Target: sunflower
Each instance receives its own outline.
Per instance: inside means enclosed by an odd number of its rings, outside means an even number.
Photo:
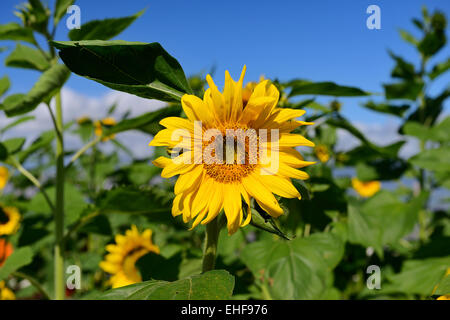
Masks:
[[[141,235],[134,224],[130,229],[125,232],[125,235],[116,235],[115,240],[116,244],[110,244],[106,246],[106,250],[109,252],[99,266],[103,270],[112,275],[108,283],[114,288],[120,287],[136,283],[142,281],[141,275],[135,265],[138,259],[150,252],[153,252],[159,254],[159,247],[153,244],[151,239],[152,233],[151,229],[146,229]]]
[[[1,207],[0,205],[0,235],[9,235],[14,234],[18,230],[20,223],[20,219],[21,217],[19,211],[14,207]]]
[[[308,179],[308,174],[298,169],[315,163],[305,161],[299,152],[293,148],[300,146],[315,146],[312,142],[300,135],[289,133],[296,128],[311,123],[294,120],[304,114],[304,110],[281,108],[276,107],[280,94],[276,87],[266,79],[255,86],[246,104],[243,98],[243,79],[245,72],[245,65],[238,82],[234,82],[227,70],[223,93],[220,92],[210,76],[205,77],[209,86],[204,95],[203,100],[193,95],[184,95],[181,100],[182,107],[188,119],[176,117],[165,118],[159,123],[167,129],[161,130],[150,143],[151,146],[167,146],[172,153],[172,158],[160,157],[153,162],[157,166],[163,168],[161,176],[167,178],[179,175],[175,188],[175,197],[172,208],[173,216],[182,215],[184,222],[193,221],[192,227],[211,222],[224,209],[229,234],[248,224],[251,219],[251,199],[255,200],[258,206],[274,218],[284,213],[274,194],[287,198],[300,198],[300,194],[292,183],[291,178]],[[237,134],[230,141],[243,152],[237,152],[226,141],[230,139],[229,130]],[[180,139],[173,139],[171,135],[181,133],[183,142],[179,144]],[[184,152],[173,159],[174,154],[181,145]],[[216,160],[227,153],[226,163]],[[216,133],[209,139],[203,136],[212,131]]]
[[[110,127],[114,126],[116,124],[116,120],[110,116],[99,121],[98,120],[94,122],[95,130],[95,135],[100,137],[103,133],[103,126]],[[106,141],[110,139],[112,139],[116,136],[114,134],[110,135],[110,136],[102,138],[102,141]]]
[[[13,291],[6,287],[5,282],[6,281],[0,281],[0,300],[15,300],[15,296],[13,292]]]
[[[318,159],[323,163],[327,162],[329,160],[330,156],[330,154],[328,148],[324,145],[318,145],[314,148],[314,152]]]
[[[8,257],[12,254],[13,250],[11,243],[7,242],[5,239],[1,238],[0,239],[0,267],[2,266]]]
[[[6,167],[2,166],[0,166],[0,190],[4,189],[9,179],[9,171]]]
[[[444,295],[437,298],[437,300],[450,300],[450,294],[446,295]]]
[[[360,181],[360,180],[356,178],[352,178],[352,186],[359,195],[363,197],[370,197],[376,193],[381,189],[381,185],[380,181]]]

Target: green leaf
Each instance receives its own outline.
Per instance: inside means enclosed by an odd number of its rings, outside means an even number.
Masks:
[[[450,294],[450,277],[449,275],[445,275],[443,279],[442,278],[436,286],[433,292],[434,295],[445,295]]]
[[[6,40],[23,41],[35,44],[36,42],[33,35],[33,31],[31,29],[23,27],[16,23],[7,23],[9,24],[0,25],[0,40]]]
[[[126,29],[130,25],[139,17],[145,12],[145,9],[140,11],[134,15],[126,17],[120,18],[112,18],[101,20],[96,20],[88,22],[82,25],[80,29],[73,29],[69,32],[69,36],[70,40],[74,41],[87,40],[108,40],[116,36]]]
[[[438,282],[444,275],[447,269],[450,265],[450,257],[444,257],[440,258],[433,258],[417,260],[408,260],[403,265],[400,273],[388,276],[390,283],[383,286],[382,288],[382,292],[389,293],[398,293],[419,294],[427,296],[434,294],[433,290]]]
[[[430,78],[431,79],[433,80],[444,73],[448,70],[450,69],[450,58],[447,59],[447,60],[441,63],[435,65],[429,74],[428,74]]]
[[[167,53],[159,43],[145,43],[118,41],[107,41],[87,40],[76,42],[51,42],[54,46],[60,50],[60,56],[66,65],[75,73],[114,89],[150,99],[156,99],[164,101],[179,101],[185,93],[192,93],[181,66],[177,60]]]
[[[426,57],[430,57],[435,54],[439,51],[444,47],[446,42],[446,38],[445,33],[441,30],[435,30],[437,31],[432,31],[426,34],[426,36],[422,39],[418,45],[418,48],[421,53]]]
[[[159,279],[157,280],[173,281],[177,280],[180,269],[180,265],[182,261],[181,253],[175,254],[168,258],[163,257],[162,255],[151,252],[141,257],[137,262],[136,266],[140,272],[141,276],[144,281],[148,280]]]
[[[19,155],[19,162],[23,163],[31,155],[42,148],[49,147],[51,143],[55,137],[55,132],[54,130],[51,130],[44,132],[35,140],[34,140],[32,144],[24,150],[20,151],[18,157]]]
[[[64,15],[67,13],[67,8],[72,5],[75,1],[76,0],[56,0],[54,12],[54,25],[56,26]]]
[[[146,113],[142,115],[135,118],[123,120],[117,124],[109,128],[104,130],[103,136],[107,136],[118,133],[130,130],[144,128],[153,124],[157,124],[163,119],[167,117],[176,116],[180,116],[181,108],[178,106],[169,106],[152,112]]]
[[[412,164],[420,168],[421,168],[433,171],[443,171],[445,172],[450,171],[450,146],[441,146],[443,147],[432,149],[428,149],[421,152],[415,156],[408,160],[412,163]]]
[[[360,244],[366,247],[373,247],[379,256],[383,258],[383,246],[396,244],[400,239],[409,233],[417,222],[419,209],[420,210],[428,197],[428,193],[423,193],[406,203],[401,202],[390,192],[382,190],[369,199],[361,205],[354,203],[349,204],[348,211],[348,240],[352,243]],[[389,221],[388,225],[385,221]]]
[[[69,226],[78,220],[86,206],[86,203],[83,195],[73,184],[69,183],[64,183],[64,222],[65,226]],[[32,198],[32,200],[28,204],[28,209],[36,213],[53,214],[51,209],[45,199],[41,192]],[[54,186],[52,186],[45,189],[51,201],[55,202],[55,194],[56,190]]]
[[[130,188],[116,188],[102,194],[97,201],[97,206],[104,214],[111,213],[142,214],[155,212],[156,211],[170,212],[170,203],[173,198],[173,194],[171,194],[155,187],[150,189],[142,190]]]
[[[399,30],[400,35],[403,40],[415,46],[417,46],[419,42],[414,36],[407,31],[405,30]]]
[[[10,82],[8,77],[7,76],[3,76],[5,77],[0,78],[0,97],[8,90],[10,86]]]
[[[390,84],[384,84],[385,93],[386,99],[403,99],[416,100],[424,85],[423,82],[415,81],[406,81],[398,83]]]
[[[326,236],[320,236],[297,239],[290,241],[271,241],[267,240],[254,242],[245,246],[241,254],[241,259],[252,272],[256,279],[260,279],[261,285],[266,287],[271,298],[276,299],[321,299],[330,285],[331,276],[330,271],[337,263],[341,256],[343,248],[337,248],[335,241],[341,241],[330,234],[330,237]],[[316,244],[320,249],[315,248]]]
[[[276,224],[274,220],[270,216],[265,213],[261,211],[261,213],[254,209],[251,209],[252,211],[251,221],[250,224],[255,227],[264,231],[275,234],[280,237],[284,239],[289,240],[288,236],[283,233]]]
[[[396,64],[394,68],[391,73],[391,76],[395,78],[399,78],[407,80],[413,80],[416,76],[415,72],[415,68],[413,64],[406,61],[401,57],[394,54],[393,52],[389,51],[389,55],[396,61]]]
[[[33,116],[24,116],[26,117],[22,117],[12,122],[4,127],[0,129],[0,133],[3,133],[12,128],[18,125],[31,120],[33,120],[36,118]]]
[[[64,65],[56,64],[43,73],[28,94],[24,95],[20,94],[13,95],[14,99],[7,100],[12,96],[9,96],[3,103],[4,110],[7,116],[10,117],[29,112],[33,110],[43,101],[50,98],[58,90],[59,90],[69,77],[70,72]]]
[[[419,123],[418,122],[410,121],[405,124],[403,128],[403,133],[412,136],[424,141],[430,140],[443,142],[450,141],[450,117],[446,117],[446,118],[436,125],[430,128]]]
[[[9,155],[12,155],[20,151],[23,146],[25,142],[25,138],[11,138],[13,139],[9,139],[2,142],[3,146],[6,147],[7,150]]]
[[[290,83],[292,89],[289,95],[289,97],[300,95],[305,95],[309,94],[314,95],[339,96],[346,96],[350,97],[357,96],[366,96],[370,94],[358,88],[354,87],[342,86],[332,82],[313,82],[302,80],[298,80]]]
[[[44,71],[50,68],[50,64],[42,52],[36,49],[26,46],[19,44],[18,43],[15,49],[5,60],[5,65],[11,67],[17,67],[22,68],[33,69],[41,71]]]
[[[213,270],[200,275],[195,275],[182,280],[171,282],[152,280],[115,289],[100,294],[96,296],[90,296],[89,299],[110,300],[226,300],[231,298],[234,286],[234,277],[230,275],[227,271],[221,270]]]
[[[404,114],[410,107],[409,105],[402,105],[400,106],[392,105],[385,103],[376,103],[373,101],[369,101],[364,104],[361,104],[365,107],[369,109],[377,112],[390,114],[395,116],[402,117]]]
[[[392,180],[399,179],[408,168],[408,164],[404,160],[400,159],[383,158],[380,158],[369,161],[359,162],[356,167],[356,171],[358,179],[363,181],[384,180]]]
[[[0,268],[0,281],[4,280],[7,277],[12,273],[24,266],[29,265],[32,261],[33,254],[30,247],[23,247],[15,250],[6,260],[4,264]]]

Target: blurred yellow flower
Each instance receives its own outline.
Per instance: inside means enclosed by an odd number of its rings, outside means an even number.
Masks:
[[[352,178],[352,185],[355,190],[360,196],[365,197],[370,197],[376,193],[381,189],[381,185],[380,181],[361,181],[356,178]]]
[[[98,121],[98,120],[94,122],[95,130],[95,135],[100,137],[103,133],[103,126],[105,126],[110,127],[115,125],[116,124],[116,120],[114,118],[110,117],[106,118],[105,118],[100,121]],[[102,141],[106,141],[110,139],[114,139],[115,135],[115,134],[110,135],[110,136],[102,138]]]
[[[237,83],[226,71],[224,91],[220,92],[209,74],[206,78],[209,86],[204,95],[203,100],[193,95],[184,95],[181,101],[183,109],[188,119],[176,117],[165,118],[159,123],[167,128],[160,131],[149,145],[156,146],[179,147],[179,141],[171,137],[182,130],[186,135],[183,139],[183,153],[174,159],[160,157],[153,162],[156,166],[164,168],[161,175],[165,179],[179,174],[174,190],[176,196],[173,202],[172,212],[173,216],[182,215],[184,223],[193,220],[192,229],[200,223],[205,225],[216,218],[223,209],[227,219],[228,233],[232,234],[249,223],[251,219],[250,202],[251,198],[255,199],[259,206],[271,216],[276,217],[282,215],[283,211],[273,193],[286,198],[301,198],[300,194],[291,182],[291,178],[304,180],[309,178],[308,173],[296,169],[315,163],[305,161],[299,152],[293,149],[297,146],[314,146],[313,142],[300,135],[290,133],[294,128],[312,123],[295,120],[306,112],[302,110],[276,107],[280,96],[278,89],[267,80],[256,85],[245,106],[242,91],[245,66]],[[244,152],[239,154],[227,144],[230,130],[236,134],[232,139]],[[278,133],[265,141],[261,133],[265,130]],[[253,151],[261,148],[272,152],[269,156]],[[204,138],[202,132],[216,132],[212,137]],[[245,140],[238,140],[236,131],[241,133]],[[222,155],[216,155],[216,150],[222,150]],[[243,207],[242,198],[247,205]],[[222,159],[227,153],[227,160]],[[268,157],[277,160],[269,161]]]
[[[13,291],[6,287],[5,282],[6,281],[0,281],[0,300],[15,300],[15,296],[13,292]]]
[[[19,228],[21,216],[17,208],[13,207],[1,207],[0,205],[0,235],[11,235],[17,232],[18,228]]]
[[[319,160],[323,163],[327,162],[329,160],[330,156],[328,148],[324,145],[317,145],[314,149],[315,154]]]
[[[446,295],[444,295],[437,298],[437,300],[450,300],[450,294]]]
[[[7,258],[12,254],[13,250],[11,243],[2,238],[0,238],[0,267],[4,264]]]
[[[116,235],[115,240],[116,244],[110,244],[106,246],[106,250],[110,253],[106,255],[104,260],[100,262],[100,268],[106,272],[112,275],[108,283],[114,288],[120,287],[140,282],[142,281],[141,275],[135,265],[138,259],[150,252],[158,253],[160,252],[159,247],[153,244],[151,239],[152,233],[151,229],[146,229],[141,235],[134,224],[130,229],[125,232],[125,235]]]
[[[6,167],[2,166],[0,166],[0,190],[2,190],[6,185],[9,179],[9,171]]]
[[[80,126],[81,125],[88,122],[91,122],[91,120],[88,116],[84,116],[79,118],[78,117],[77,122]]]

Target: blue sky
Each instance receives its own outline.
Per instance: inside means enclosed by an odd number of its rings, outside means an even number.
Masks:
[[[80,6],[82,23],[95,19],[131,15],[146,7],[146,13],[117,38],[130,41],[159,42],[179,61],[188,75],[208,71],[216,65],[215,81],[223,85],[224,72],[227,68],[236,79],[243,65],[247,65],[246,80],[257,80],[262,73],[269,78],[277,77],[282,80],[301,78],[319,81],[333,81],[340,84],[356,86],[372,92],[382,92],[381,83],[389,81],[389,74],[393,63],[386,50],[390,49],[414,62],[418,62],[418,56],[412,47],[400,40],[397,29],[404,28],[417,35],[415,28],[410,22],[410,18],[420,16],[420,9],[425,1],[412,0],[406,1],[331,1],[213,1],[193,0],[161,1],[141,0],[115,1],[99,0],[93,1],[79,0],[75,3]],[[37,72],[6,67],[0,64],[0,76],[8,74],[13,83],[11,92],[24,92],[29,90],[38,76]],[[385,122],[388,118],[358,107],[361,99],[344,99],[344,112],[351,120],[367,122]],[[71,89],[92,97],[104,95],[110,90],[96,83],[77,76],[72,76],[67,85]],[[369,30],[366,26],[366,7],[376,3],[381,9],[381,30]],[[1,0],[0,24],[18,20],[12,12],[19,0]],[[429,0],[425,2],[431,12],[437,7],[450,17],[450,0]],[[67,40],[67,30],[64,17],[56,36],[56,40]],[[431,93],[436,92],[450,82],[450,75],[445,75],[431,89]],[[436,56],[438,61],[450,56],[449,45]],[[4,59],[8,53],[0,53],[0,59]],[[14,43],[5,43],[13,49]]]

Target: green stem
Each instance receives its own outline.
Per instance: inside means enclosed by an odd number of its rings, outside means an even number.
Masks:
[[[55,128],[57,135],[56,162],[56,200],[55,221],[55,232],[56,240],[54,250],[54,282],[55,300],[63,300],[65,296],[64,269],[64,250],[63,246],[64,236],[64,183],[65,179],[64,158],[63,123],[61,97],[61,92],[58,92],[55,97],[56,103],[56,109]]]
[[[28,275],[21,272],[16,271],[11,274],[12,276],[28,280],[41,294],[45,300],[50,300],[50,297],[43,287],[42,287],[36,279],[31,276]]]
[[[99,136],[85,145],[74,154],[69,163],[66,167],[66,170],[82,155],[88,150],[92,147],[96,145],[101,139],[101,137]]]
[[[216,257],[218,240],[220,229],[218,223],[218,219],[217,217],[206,225],[206,229],[205,244],[203,256],[203,264],[202,271],[203,273],[212,270],[214,270],[215,266],[215,261]]]

